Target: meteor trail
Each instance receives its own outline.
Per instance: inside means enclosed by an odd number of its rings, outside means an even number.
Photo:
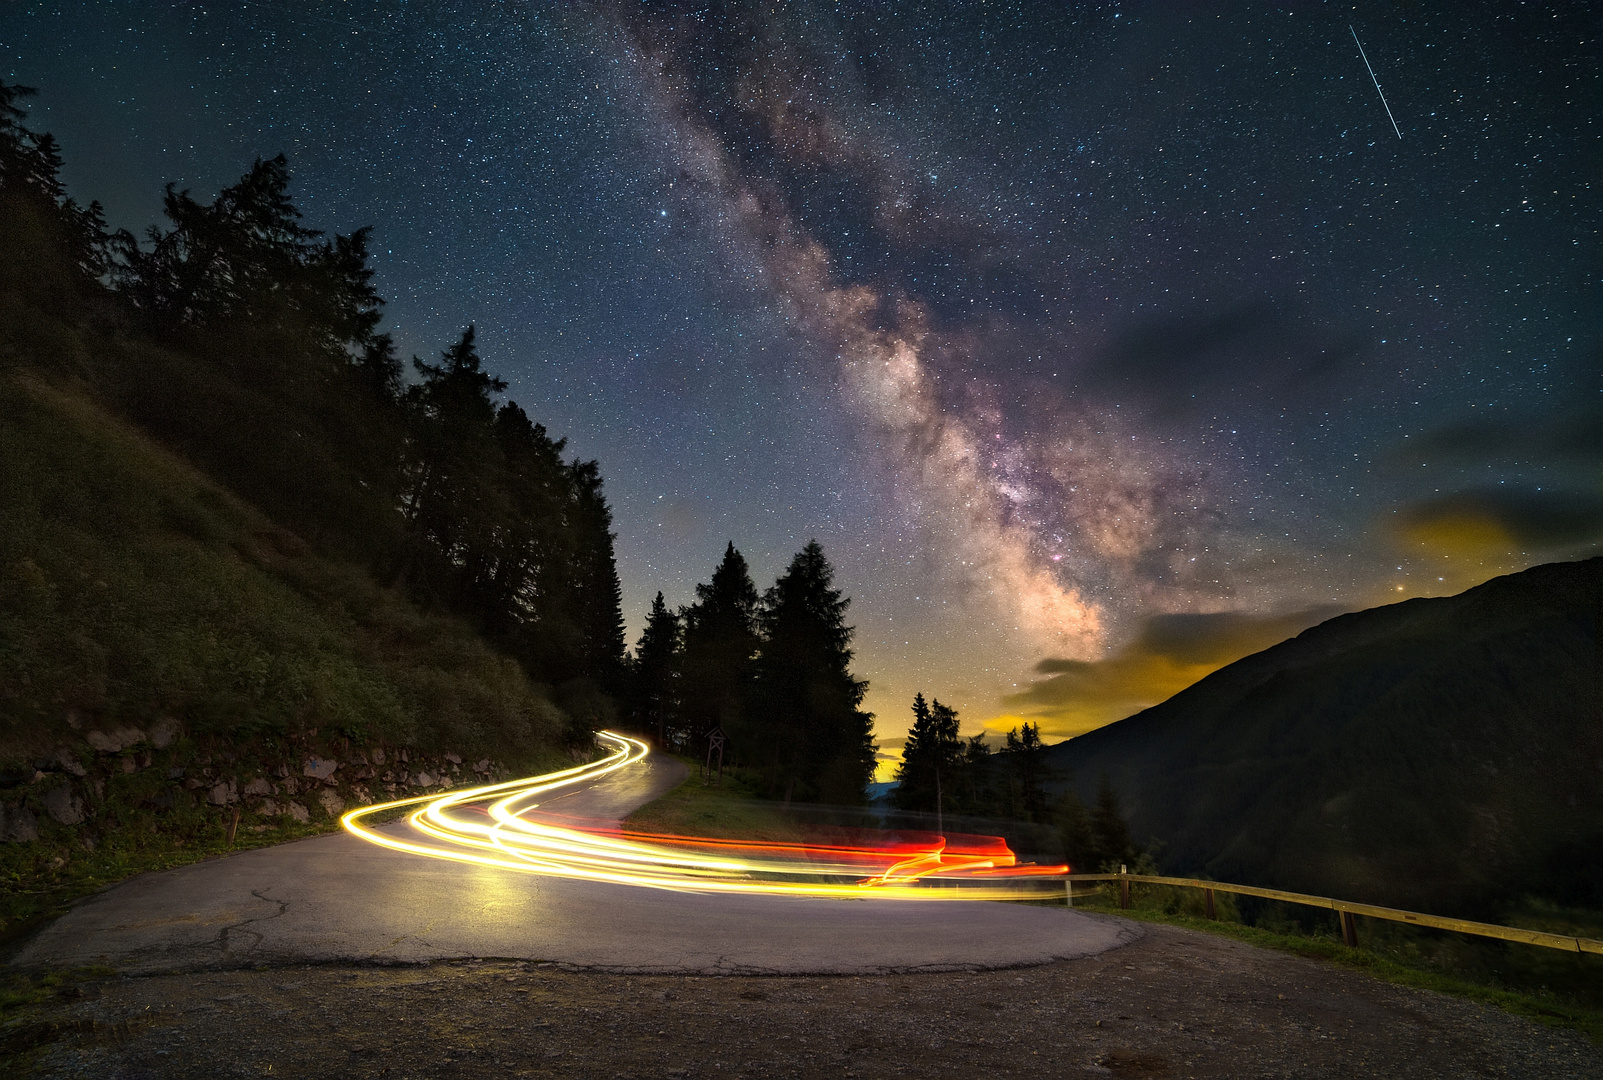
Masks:
[[[1372,67],[1369,62],[1360,42],[1351,23],[1349,28],[1359,49],[1360,53],[1369,72],[1385,109],[1399,139],[1403,137],[1381,89],[1380,85]]]

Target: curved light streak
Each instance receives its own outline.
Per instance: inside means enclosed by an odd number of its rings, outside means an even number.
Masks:
[[[601,731],[597,737],[610,752],[601,760],[535,777],[364,806],[342,815],[344,829],[377,845],[418,855],[527,873],[683,891],[864,899],[937,900],[1060,898],[1066,867],[1020,864],[1001,837],[885,834],[881,843],[802,844],[627,833],[618,829],[578,828],[531,816],[543,795],[592,781],[645,759],[650,748],[638,739]],[[364,819],[410,805],[409,825],[433,844],[369,828]]]

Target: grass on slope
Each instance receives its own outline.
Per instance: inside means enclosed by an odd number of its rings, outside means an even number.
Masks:
[[[738,770],[725,770],[721,784],[706,784],[698,774],[699,762],[684,757],[691,775],[677,787],[635,811],[624,823],[626,829],[633,832],[771,841],[801,841],[804,829],[780,805],[757,797],[755,784],[744,779]]]
[[[1564,992],[1539,985],[1514,989],[1488,981],[1485,971],[1475,971],[1475,978],[1452,966],[1453,950],[1440,953],[1423,952],[1417,947],[1421,936],[1418,929],[1360,917],[1358,949],[1344,946],[1333,927],[1330,933],[1299,933],[1291,920],[1282,920],[1273,927],[1246,925],[1236,920],[1235,897],[1216,893],[1216,920],[1204,916],[1198,890],[1148,886],[1133,887],[1131,909],[1119,910],[1113,885],[1075,894],[1075,907],[1205,932],[1354,969],[1395,984],[1440,992],[1486,1003],[1551,1026],[1575,1029],[1603,1046],[1603,1006],[1590,1001],[1589,995]],[[1577,990],[1603,983],[1603,962],[1597,957],[1496,941],[1512,957],[1557,976],[1550,981]],[[1430,936],[1457,939],[1465,935],[1437,934]]]
[[[565,718],[512,660],[491,651],[465,625],[428,614],[375,584],[363,569],[316,557],[298,540],[136,430],[77,394],[0,371],[0,699],[0,809],[32,816],[39,838],[0,844],[0,940],[13,939],[75,898],[142,871],[171,867],[237,848],[281,841],[335,828],[338,816],[303,794],[310,820],[258,815],[259,799],[211,806],[205,789],[227,782],[298,776],[302,757],[378,746],[409,747],[414,761],[451,751],[468,761],[488,756],[508,768],[542,772],[561,761],[556,748]],[[166,717],[179,722],[179,736],[165,747],[146,741],[115,754],[95,753],[84,741],[88,732],[119,726],[150,730]],[[59,811],[64,788],[86,820],[70,823],[51,819],[51,797]],[[375,775],[359,790],[342,780],[341,799],[380,795]],[[227,840],[235,809],[242,813],[233,842]]]
[[[20,378],[0,380],[0,667],[9,675],[0,685],[0,762],[73,742],[65,721],[74,712],[92,722],[141,724],[176,716],[191,735],[219,735],[235,741],[312,729],[357,742],[449,748],[461,753],[537,753],[555,744],[563,718],[511,660],[494,653],[461,623],[428,615],[374,584],[362,569],[318,559],[299,541],[131,428],[84,399]]]

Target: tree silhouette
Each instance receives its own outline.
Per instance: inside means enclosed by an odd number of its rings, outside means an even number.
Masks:
[[[408,389],[405,400],[413,417],[405,466],[406,483],[400,502],[411,536],[395,582],[414,586],[431,599],[448,602],[458,594],[460,569],[469,577],[482,569],[483,548],[500,517],[499,450],[494,437],[495,406],[492,397],[505,389],[506,382],[484,371],[475,346],[475,328],[469,325],[458,342],[443,353],[439,365],[413,359],[419,381]]]
[[[58,146],[51,134],[34,132],[22,125],[26,115],[19,103],[36,93],[34,88],[0,82],[0,286],[6,294],[52,309],[56,313],[78,316],[104,292],[98,280],[110,267],[114,238],[106,233],[104,216],[98,202],[83,208],[68,196],[59,176],[62,161]]]
[[[1009,776],[1009,815],[1027,821],[1042,821],[1047,815],[1049,801],[1045,787],[1050,771],[1044,755],[1045,746],[1040,739],[1039,726],[1025,723],[1021,727],[1008,731],[1005,741],[1005,760]]]
[[[863,803],[876,764],[871,715],[859,709],[868,683],[856,680],[850,672],[852,628],[843,621],[849,600],[832,587],[833,570],[817,542],[811,541],[765,594],[758,621],[763,641],[752,699],[747,712],[746,754],[763,765],[771,791],[792,798],[848,804]]]
[[[760,645],[757,629],[758,596],[743,555],[730,542],[709,583],[696,585],[696,602],[684,611],[684,638],[682,716],[692,738],[698,738],[719,725],[738,740],[743,708],[750,695],[755,662]]]
[[[898,808],[946,814],[965,806],[965,744],[959,736],[957,712],[936,700],[928,704],[919,692],[912,706],[914,720],[896,775],[898,783],[892,800]]]
[[[660,590],[656,596],[637,646],[631,667],[634,712],[641,729],[655,732],[660,746],[668,746],[670,742],[670,726],[677,718],[680,677],[681,643],[681,621],[678,615],[667,608]]]
[[[515,403],[499,400],[507,384],[485,368],[471,325],[435,364],[417,360],[408,386],[391,335],[379,332],[383,304],[374,287],[367,228],[329,237],[306,225],[290,194],[290,170],[284,155],[261,159],[208,204],[170,185],[163,200],[165,223],[140,237],[107,233],[99,206],[80,207],[65,193],[56,141],[24,127],[27,88],[0,83],[0,310],[0,355],[15,355],[41,373],[68,370],[106,406],[142,427],[266,514],[288,539],[363,567],[417,599],[461,615],[537,679],[553,685],[570,714],[575,743],[615,711],[608,695],[624,691],[624,641],[611,515],[597,462],[563,461],[563,447]]]

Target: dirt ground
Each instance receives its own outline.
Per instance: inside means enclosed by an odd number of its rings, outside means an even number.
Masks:
[[[1603,1077],[1603,1049],[1575,1032],[1549,1029],[1488,1006],[1380,982],[1356,972],[1171,927],[1148,926],[1143,940],[1092,959],[1003,971],[867,977],[666,977],[569,972],[552,965],[484,960],[405,967],[325,966],[106,979],[55,1009],[47,1022],[53,1039],[37,1060],[43,1076],[124,1080],[175,1077],[580,1077],[584,1078],[889,1077]]]

